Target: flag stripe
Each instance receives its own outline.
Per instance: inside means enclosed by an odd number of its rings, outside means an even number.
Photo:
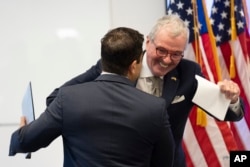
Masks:
[[[245,150],[244,141],[242,139],[241,135],[239,133],[241,132],[239,131],[238,130],[235,126],[235,124],[231,123],[231,128],[234,135],[234,138],[236,142],[239,149],[240,150]]]
[[[239,136],[239,140],[241,140],[242,145],[243,145],[241,150],[250,150],[250,131],[248,127],[247,128],[245,119],[243,119],[240,121],[235,123],[231,123],[234,124],[235,130],[237,130],[237,134],[238,133],[240,137]]]
[[[190,154],[190,151],[189,154],[186,154],[185,158],[186,156],[186,162],[188,167],[195,167],[193,163],[192,158],[193,157],[189,156],[193,154]],[[182,142],[182,147],[185,153],[186,153],[188,152],[187,147],[185,144],[185,142]]]
[[[203,153],[204,157],[206,157],[206,163],[212,166],[220,166],[220,163],[216,155],[216,153],[212,144],[208,136],[204,127],[198,126],[196,124],[196,117],[197,117],[196,107],[194,107],[192,112],[191,113],[189,117],[190,119],[191,125],[197,140],[201,149]]]
[[[238,148],[236,143],[234,139],[234,137],[229,126],[227,122],[222,122],[216,121],[216,123],[221,132],[224,139],[224,143],[226,144],[226,147],[228,151],[233,150],[237,150]]]
[[[208,166],[203,155],[203,153],[200,147],[196,137],[192,128],[192,126],[190,120],[188,120],[186,124],[184,136],[184,141],[193,141],[186,144],[184,143],[185,147],[186,146],[184,150],[187,154],[186,154],[188,158],[186,159],[187,163],[187,166],[192,167],[190,166],[195,166],[195,167],[200,165],[201,166]]]
[[[209,126],[206,126],[206,129],[212,144],[215,150],[216,154],[215,154],[217,157],[220,163],[220,166],[224,166],[222,164],[224,163],[224,159],[229,157],[229,151],[228,153],[227,143],[231,143],[233,141],[227,140],[226,136],[222,133],[223,128],[220,128],[223,126],[219,125],[220,127],[219,129],[218,126],[218,121],[217,121],[213,118],[209,116],[208,117]],[[226,122],[220,122],[222,123],[225,128],[227,125],[225,127]],[[224,131],[226,130],[228,129],[224,129]]]
[[[205,53],[203,55],[203,59],[205,59],[208,64],[206,67],[206,71],[209,71],[209,75],[210,74],[208,79],[212,82],[216,83],[220,80],[219,79],[217,75],[216,76],[217,72],[216,66],[214,62],[215,62],[213,55],[212,47],[209,43],[209,38],[210,38],[208,34],[202,34],[201,37],[202,43],[200,45],[204,51]],[[204,46],[204,50],[203,48],[202,46]]]

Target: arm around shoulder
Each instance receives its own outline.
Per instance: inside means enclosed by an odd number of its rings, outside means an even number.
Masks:
[[[84,73],[81,74],[75,77],[68,81],[58,88],[54,89],[54,90],[46,99],[46,104],[48,107],[50,103],[54,100],[57,95],[60,88],[63,87],[73,85],[79,84],[95,80],[100,74],[101,74],[102,70],[101,60],[98,60],[96,64],[94,65]]]

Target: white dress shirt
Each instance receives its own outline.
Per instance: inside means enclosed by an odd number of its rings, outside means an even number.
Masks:
[[[157,77],[153,76],[153,75],[150,70],[147,64],[146,60],[146,56],[144,56],[142,62],[142,68],[141,70],[140,77],[138,78],[136,87],[141,90],[145,92],[156,96],[159,97],[162,95],[163,82],[162,77]]]

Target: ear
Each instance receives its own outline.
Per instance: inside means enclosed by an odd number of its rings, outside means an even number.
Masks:
[[[134,80],[136,73],[137,67],[136,69],[137,65],[137,61],[135,59],[130,65],[128,69],[128,76],[127,76],[130,80]]]
[[[146,43],[147,45],[150,41],[150,40],[149,36],[146,36]]]
[[[149,42],[150,44],[150,39],[147,35],[146,40],[146,42],[145,43],[147,49]]]

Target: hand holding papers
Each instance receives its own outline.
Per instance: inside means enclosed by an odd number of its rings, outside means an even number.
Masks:
[[[192,100],[194,103],[203,109],[207,112],[215,117],[220,120],[224,120],[226,113],[230,103],[230,100],[226,99],[225,95],[221,93],[220,88],[219,86],[197,75],[194,77],[196,78],[198,82],[198,86],[195,94]]]

